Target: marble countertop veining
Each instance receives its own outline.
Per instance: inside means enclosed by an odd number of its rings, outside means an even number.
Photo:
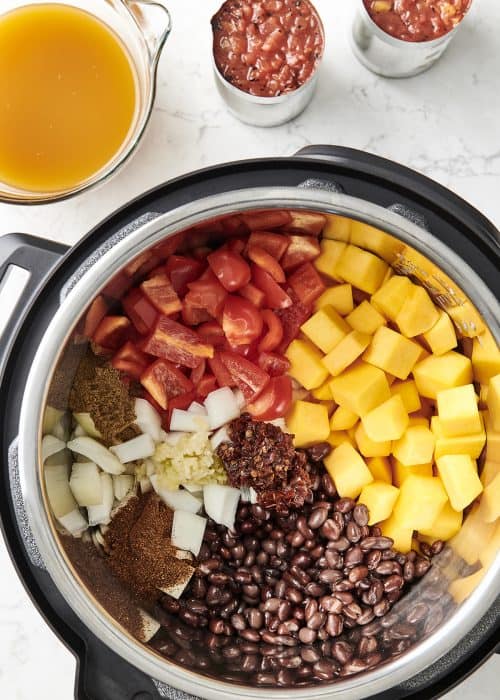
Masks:
[[[331,143],[362,149],[399,161],[433,178],[470,201],[500,227],[500,54],[499,50],[500,4],[497,0],[475,0],[469,17],[442,60],[427,73],[405,80],[386,80],[373,75],[357,63],[349,48],[349,26],[357,0],[315,0],[327,32],[327,45],[316,94],[309,108],[293,122],[275,129],[258,129],[241,124],[228,113],[214,89],[211,72],[209,20],[220,0],[171,0],[165,3],[172,13],[173,29],[160,62],[156,103],[149,127],[133,159],[112,179],[99,188],[62,203],[33,207],[0,205],[0,236],[17,230],[71,244],[120,205],[154,185],[194,169],[241,158],[290,155],[306,144]],[[69,700],[73,694],[75,662],[71,654],[44,623],[19,582],[4,546],[0,541],[0,697],[9,700]],[[447,695],[447,700],[493,700],[498,697],[497,681],[500,670],[500,658],[491,659],[464,684]]]

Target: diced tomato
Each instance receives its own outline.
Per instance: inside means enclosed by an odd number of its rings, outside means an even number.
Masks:
[[[190,374],[190,378],[192,383],[196,387],[198,383],[204,375],[206,370],[206,361],[207,360],[203,359],[198,366],[192,369]]]
[[[290,343],[298,336],[301,325],[311,316],[310,308],[298,301],[294,301],[293,306],[283,310],[278,311],[277,314],[282,322],[283,330],[283,338],[281,343],[277,349],[278,353],[284,353]]]
[[[321,251],[317,238],[309,236],[290,235],[290,245],[281,262],[282,266],[285,271],[289,271],[299,266],[300,264],[314,260],[319,256]]]
[[[229,250],[238,254],[240,254],[245,250],[246,242],[240,238],[233,238],[228,241],[227,245]]]
[[[198,335],[206,342],[212,345],[216,348],[225,347],[227,342],[223,329],[217,321],[210,321],[201,324],[197,329]]]
[[[281,234],[263,231],[253,231],[248,240],[248,246],[258,246],[265,250],[277,260],[280,260],[285,253],[290,243],[289,237]]]
[[[258,355],[258,349],[259,339],[256,339],[249,344],[241,345],[228,345],[227,349],[250,360],[254,363],[257,359]]]
[[[315,300],[321,295],[326,288],[326,286],[315,267],[309,262],[302,264],[288,279],[290,285],[302,303],[308,306],[312,305]]]
[[[215,376],[207,373],[201,379],[198,383],[196,387],[196,392],[198,397],[205,398],[206,396],[217,388],[217,382]]]
[[[258,396],[270,380],[270,376],[254,363],[243,357],[233,352],[221,352],[219,356],[221,361],[229,372],[235,384],[241,391],[247,401],[253,401]]]
[[[189,291],[184,300],[189,303],[194,307],[206,309],[212,317],[218,318],[222,311],[227,296],[227,292],[217,279],[212,271],[209,267],[199,279],[188,284]]]
[[[109,349],[116,349],[122,345],[126,339],[131,326],[130,320],[124,316],[105,316],[101,321],[95,331],[93,337],[94,342],[103,347]]]
[[[158,268],[158,273],[164,273],[164,267],[161,265],[162,261],[158,256],[153,254],[147,261],[143,262],[141,266],[136,272],[134,276],[134,280],[139,279],[144,279],[147,275],[150,277],[154,276],[151,272]]]
[[[160,316],[153,331],[146,339],[141,349],[150,354],[190,368],[196,367],[202,358],[208,358],[213,357],[214,350],[212,345],[203,342],[195,331],[183,325],[172,320],[166,316]]]
[[[248,300],[258,308],[263,308],[265,301],[265,296],[264,292],[251,283],[249,283],[243,287],[238,290],[239,295]]]
[[[181,232],[181,233],[171,236],[162,242],[156,245],[153,249],[156,255],[162,259],[167,260],[171,255],[175,253],[180,246],[183,241],[185,236],[185,232]]]
[[[122,301],[123,310],[134,325],[138,332],[144,335],[150,332],[154,326],[158,317],[158,313],[156,309],[142,293],[139,289],[134,288],[129,293]]]
[[[269,210],[257,212],[247,213],[242,215],[242,219],[247,228],[251,231],[272,229],[286,225],[291,222],[292,218],[289,212],[282,210]]]
[[[316,212],[298,211],[289,212],[291,219],[286,225],[286,230],[295,230],[300,231],[312,236],[319,236],[326,224],[327,219],[325,215]]]
[[[258,266],[254,264],[252,266],[252,283],[265,294],[267,306],[273,309],[283,309],[289,307],[292,303],[291,299],[272,277],[270,274]]]
[[[142,291],[159,312],[167,316],[173,314],[182,310],[182,304],[169,279],[166,273],[154,276],[143,282],[140,286]]]
[[[215,377],[218,385],[220,387],[228,386],[231,387],[235,386],[236,384],[231,374],[221,360],[219,355],[215,353],[214,357],[209,359],[208,362],[209,366]]]
[[[87,338],[91,338],[96,330],[99,324],[106,314],[108,310],[108,305],[102,295],[98,295],[91,304],[86,314],[83,331],[83,335]]]
[[[202,262],[206,261],[207,257],[212,251],[211,247],[205,246],[200,246],[193,248],[192,253],[193,257],[197,260]]]
[[[172,286],[178,295],[183,296],[188,292],[188,283],[194,281],[200,276],[203,271],[203,263],[191,257],[176,255],[171,255],[167,260],[165,268],[171,282]]]
[[[218,222],[221,227],[223,232],[227,233],[229,235],[238,235],[246,232],[246,228],[241,217],[237,215],[231,215]]]
[[[160,406],[165,410],[169,404],[169,400],[193,390],[193,383],[177,368],[171,363],[164,360],[156,360],[144,371],[140,378],[140,382]]]
[[[269,273],[276,282],[280,283],[284,283],[286,278],[283,269],[277,260],[270,254],[261,247],[253,245],[248,247],[247,253],[250,260]]]
[[[195,326],[210,321],[212,317],[211,316],[206,309],[195,307],[185,298],[182,304],[182,319],[185,324],[189,326]]]
[[[153,257],[153,253],[148,250],[143,252],[137,256],[131,261],[127,265],[124,269],[125,273],[130,277],[131,277],[140,269],[142,265],[149,261]]]
[[[290,368],[290,361],[284,356],[276,353],[268,352],[262,352],[258,355],[258,359],[257,361],[258,365],[272,377],[280,376],[287,373]]]
[[[260,336],[263,326],[263,320],[260,312],[252,303],[245,299],[234,295],[228,295],[223,311],[222,326],[228,342],[232,346],[247,345]]]
[[[163,426],[165,430],[169,431],[172,413],[175,408],[185,410],[189,407],[192,402],[196,400],[196,392],[193,390],[187,393],[179,395],[169,400],[166,414],[164,416]]]
[[[261,313],[263,319],[268,328],[268,330],[260,342],[258,348],[259,352],[269,352],[275,349],[281,342],[283,338],[283,327],[279,318],[276,313],[268,309],[264,309]]]
[[[220,248],[207,256],[208,262],[214,274],[225,289],[230,292],[236,291],[245,285],[250,281],[251,275],[250,267],[240,254],[226,248]]]
[[[130,277],[126,275],[124,271],[120,271],[109,280],[106,286],[102,291],[103,295],[116,299],[121,299],[123,296],[132,285],[133,281]]]
[[[273,420],[279,418],[284,417],[291,407],[292,401],[292,382],[289,376],[272,377],[267,385],[254,402],[247,404],[246,409],[256,420]]]

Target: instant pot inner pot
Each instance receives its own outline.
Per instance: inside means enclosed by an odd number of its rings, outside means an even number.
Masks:
[[[273,210],[227,216],[171,236],[135,258],[102,289],[76,324],[52,377],[43,420],[40,477],[53,530],[74,579],[95,603],[97,611],[162,661],[222,680],[254,686],[295,686],[330,683],[350,675],[367,672],[413,650],[461,610],[496,559],[500,542],[498,514],[500,457],[499,399],[488,380],[498,372],[498,346],[470,298],[434,262],[393,236],[358,221],[333,215]],[[143,290],[139,284],[168,275],[182,299],[189,283],[207,270],[207,254],[225,244],[238,253],[246,249],[251,232],[255,242],[280,256],[279,245],[284,236],[300,261],[313,260],[327,288],[339,290],[329,298],[344,329],[356,307],[360,334],[374,334],[378,325],[399,332],[393,312],[415,289],[403,282],[385,302],[369,304],[375,289],[403,276],[427,290],[441,316],[434,333],[411,338],[422,350],[417,364],[439,355],[449,361],[421,370],[416,387],[414,369],[406,382],[385,371],[392,397],[399,393],[411,417],[408,429],[419,426],[421,437],[405,445],[372,441],[357,416],[345,406],[329,436],[321,439],[319,448],[302,450],[312,487],[302,507],[263,508],[247,488],[240,501],[233,531],[209,519],[197,558],[189,550],[192,532],[184,533],[185,549],[171,539],[173,501],[167,509],[160,498],[179,456],[168,424],[173,407],[187,409],[182,390],[199,403],[216,385],[210,364],[204,357],[201,370],[171,360],[173,376],[160,373],[144,382],[144,369],[159,358],[144,341],[156,322],[158,309],[171,309],[174,322],[204,329],[199,344],[218,331],[209,312]],[[372,519],[348,497],[340,497],[320,458],[340,449],[355,448],[378,484],[386,484],[383,498],[402,497],[405,480],[437,477],[446,471],[446,493],[456,500],[436,503],[432,493],[413,492],[422,520],[420,531],[388,514],[381,497],[370,501]],[[331,419],[338,406],[325,381],[311,390],[294,381],[294,401],[326,406]],[[474,392],[456,395],[455,405],[436,405],[435,386],[473,384]],[[212,445],[206,442],[183,451],[194,473]],[[372,290],[362,287],[376,258],[389,266]],[[419,465],[405,452],[418,451],[431,435],[434,455]],[[293,296],[293,306],[276,314],[282,319],[305,307],[285,282],[280,286]],[[247,297],[263,305],[262,285],[253,278]],[[200,494],[194,486],[182,490],[188,512]],[[156,389],[163,382],[171,392],[167,409]],[[186,529],[197,528],[201,520],[186,518]],[[220,459],[209,474],[220,480]],[[435,456],[454,456],[437,468]],[[383,524],[377,523],[376,508],[385,513]],[[317,299],[309,305],[313,314],[322,304]],[[146,385],[153,417],[144,403]],[[414,507],[406,495],[402,508]],[[143,399],[139,416],[135,399]],[[352,262],[337,264],[347,254]],[[287,429],[279,419],[275,430]],[[162,488],[159,464],[166,479]],[[296,269],[292,259],[287,276]],[[449,341],[454,330],[458,344]],[[276,464],[285,456],[277,451]]]

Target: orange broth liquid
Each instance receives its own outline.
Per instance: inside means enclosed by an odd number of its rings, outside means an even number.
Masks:
[[[74,187],[92,177],[115,156],[126,139],[135,118],[137,95],[135,70],[127,51],[111,29],[91,14],[67,5],[51,3],[24,6],[0,16],[0,181],[13,187],[33,192],[53,192]]]

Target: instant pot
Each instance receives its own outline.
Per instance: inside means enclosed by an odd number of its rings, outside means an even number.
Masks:
[[[365,222],[387,233],[387,240],[400,242],[394,264],[399,272],[428,285],[431,275],[440,304],[456,310],[459,297],[461,310],[453,320],[466,334],[473,335],[475,324],[485,323],[500,343],[500,234],[493,224],[459,197],[428,179],[398,164],[352,149],[316,145],[304,149],[293,157],[243,161],[198,171],[155,188],[115,212],[72,248],[16,232],[0,239],[0,379],[1,383],[0,428],[2,459],[0,471],[0,512],[4,536],[16,569],[36,607],[77,659],[76,696],[82,700],[151,700],[158,697],[255,698],[435,698],[456,685],[500,647],[500,551],[496,551],[468,596],[421,642],[397,658],[366,673],[338,680],[333,684],[281,690],[234,685],[202,676],[171,663],[129,637],[94,601],[78,581],[65,558],[46,507],[38,463],[39,435],[48,386],[63,346],[94,297],[118,271],[147,248],[183,229],[241,211],[281,208],[335,213]]]

